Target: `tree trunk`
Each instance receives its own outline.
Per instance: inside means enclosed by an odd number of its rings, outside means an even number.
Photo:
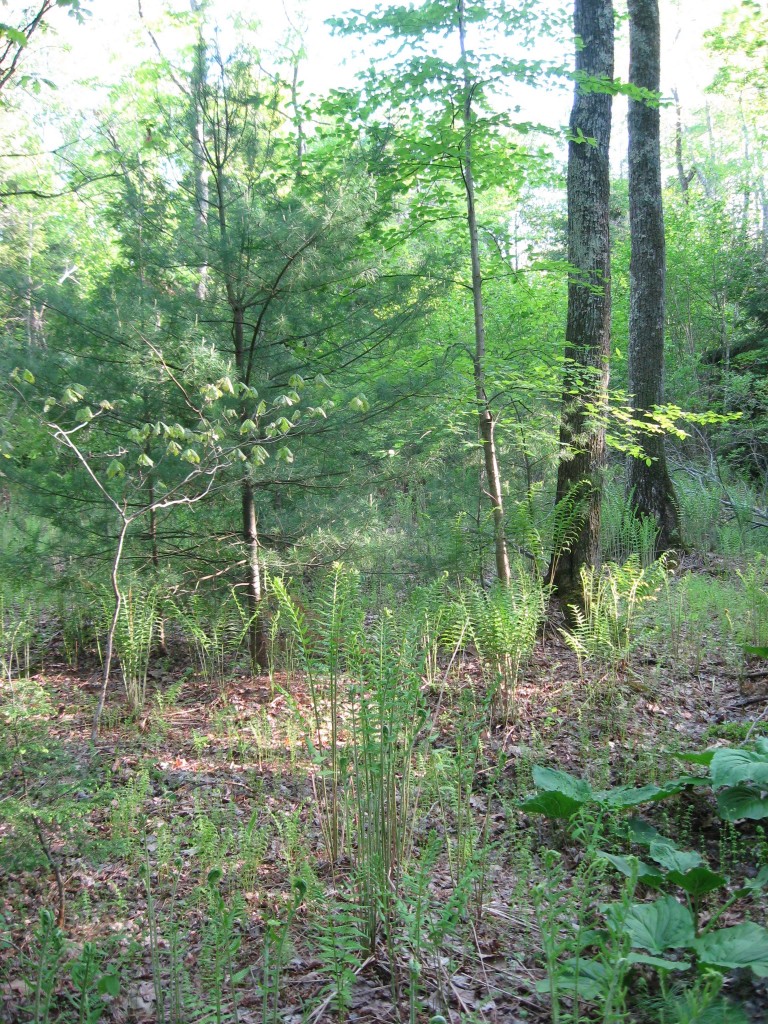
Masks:
[[[266,635],[261,617],[263,593],[262,589],[261,570],[256,511],[253,484],[246,478],[242,483],[242,504],[243,538],[246,551],[247,569],[247,590],[249,621],[249,649],[253,667],[265,667],[267,662]]]
[[[464,145],[462,171],[465,189],[470,250],[475,342],[473,367],[476,401],[479,419],[479,436],[482,447],[487,491],[492,509],[496,571],[499,581],[508,586],[511,576],[505,533],[501,478],[495,441],[495,421],[486,392],[484,369],[486,341],[478,231],[473,170],[473,122],[472,97],[473,89],[466,57],[464,0],[458,0],[459,34],[465,89],[463,113]]]
[[[663,401],[665,303],[665,242],[661,182],[660,147],[660,111],[657,103],[629,99],[629,179],[631,251],[630,278],[629,355],[628,359],[629,389],[636,418],[643,419]],[[666,550],[679,542],[679,523],[673,487],[666,463],[663,435],[657,431],[642,434],[641,440],[646,458],[629,457],[627,465],[627,483],[629,499],[636,514],[652,516],[659,526],[658,549]],[[629,0],[630,30],[630,83],[658,93],[660,80],[660,38],[658,0]]]
[[[205,130],[203,118],[203,98],[206,79],[206,45],[200,28],[197,38],[191,87],[191,136],[192,166],[194,178],[196,242],[203,254],[207,243],[207,234],[209,199],[208,169],[205,152]],[[203,302],[206,298],[208,289],[208,269],[207,262],[204,258],[200,263],[198,284],[196,290],[198,299]],[[190,5],[193,14],[201,11],[200,0],[191,0]]]
[[[570,267],[565,355],[566,360],[560,433],[560,452],[556,496],[557,503],[586,499],[586,507],[565,550],[554,552],[548,575],[563,601],[580,601],[580,570],[586,564],[600,564],[600,518],[605,451],[605,429],[587,410],[588,404],[599,409],[605,404],[609,378],[610,336],[610,195],[609,154],[612,96],[577,82],[571,118],[567,183],[568,197],[568,255]],[[583,44],[576,54],[576,75],[603,80],[613,79],[614,25],[612,0],[575,0],[574,29]]]
[[[249,617],[248,639],[252,668],[267,666],[266,636],[261,607],[263,595],[260,551],[253,481],[246,475],[241,482],[242,510],[242,530],[246,567],[246,587]],[[236,364],[240,380],[247,384],[248,374],[246,363],[244,327],[244,309],[232,299],[233,331],[233,340]],[[247,410],[241,408],[240,419],[244,421],[247,417]]]

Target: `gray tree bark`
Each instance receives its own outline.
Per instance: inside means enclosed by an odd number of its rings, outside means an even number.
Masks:
[[[660,155],[660,110],[657,102],[629,99],[629,156],[630,237],[631,241],[629,343],[628,358],[629,389],[635,417],[642,421],[663,401],[665,306],[665,244]],[[658,550],[666,550],[679,542],[679,523],[673,485],[667,468],[663,434],[657,432],[642,433],[639,439],[647,458],[629,457],[627,464],[627,485],[629,499],[636,514],[654,517],[659,528]],[[657,94],[660,84],[660,34],[658,0],[629,0],[630,30],[630,83]]]
[[[581,44],[576,53],[576,86],[571,117],[567,183],[568,201],[568,256],[571,269],[568,292],[564,382],[560,434],[560,452],[556,496],[557,503],[578,499],[583,513],[565,550],[554,552],[548,576],[564,603],[580,600],[580,568],[600,563],[600,517],[605,455],[605,429],[587,407],[600,408],[605,404],[609,379],[610,335],[610,196],[609,153],[612,107],[611,91],[593,87],[596,81],[612,82],[614,64],[614,21],[612,0],[575,0],[574,27]]]
[[[471,80],[466,56],[466,29],[464,0],[458,0],[457,6],[461,59],[464,77],[463,119],[464,141],[462,172],[465,191],[470,252],[475,342],[473,369],[476,401],[479,419],[479,436],[482,449],[486,491],[491,505],[493,519],[494,549],[497,578],[505,586],[510,583],[511,576],[505,530],[502,487],[495,436],[496,421],[485,388],[485,362],[486,340],[482,273],[481,269],[473,162],[473,130],[474,116],[472,104],[474,84]]]

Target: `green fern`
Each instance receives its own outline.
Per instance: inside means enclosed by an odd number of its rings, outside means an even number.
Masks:
[[[351,1003],[352,986],[365,956],[366,935],[356,900],[344,894],[338,894],[331,900],[323,903],[315,918],[312,933],[313,944],[320,963],[320,972],[328,978],[328,985],[321,995],[330,1002],[338,1015],[339,1021],[343,1022]]]

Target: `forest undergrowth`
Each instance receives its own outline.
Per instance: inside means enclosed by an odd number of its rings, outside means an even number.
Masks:
[[[175,604],[154,591],[129,603],[115,641],[123,672],[111,682],[98,744],[88,741],[99,688],[99,604],[58,612],[8,600],[2,610],[2,797],[0,801],[0,1016],[7,1022],[306,1022],[333,1021],[733,1023],[767,1019],[768,935],[762,886],[768,882],[768,836],[762,823],[767,780],[768,604],[765,560],[724,561],[714,556],[671,565],[633,560],[584,577],[586,606],[570,627],[523,565],[508,593],[442,579],[409,593],[372,596],[355,573],[338,566],[313,593],[280,578],[270,581],[269,670],[254,674],[238,652],[248,624],[241,605],[226,594],[213,606]],[[727,751],[749,767],[724,781],[716,772]],[[729,812],[726,795],[749,790],[753,807]],[[685,763],[678,756],[714,749],[722,753]]]

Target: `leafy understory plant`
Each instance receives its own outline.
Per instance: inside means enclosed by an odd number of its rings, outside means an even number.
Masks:
[[[718,814],[726,821],[733,822],[744,819],[758,820],[768,817],[768,737],[759,737],[753,747],[724,747],[698,752],[686,752],[674,754],[680,760],[708,768],[707,775],[681,775],[659,786],[651,784],[636,788],[624,786],[594,791],[588,782],[563,771],[537,766],[533,770],[533,780],[539,792],[521,803],[521,809],[553,818],[569,818],[582,808],[592,804],[616,810],[632,808],[648,802],[656,802],[677,794],[688,787],[709,787],[716,793]]]
[[[725,747],[699,752],[677,754],[681,760],[707,767],[709,774],[703,778],[704,783],[710,785],[717,795],[717,807],[720,817],[731,822],[743,819],[760,820],[768,817],[768,737],[759,737],[753,747]]]
[[[127,699],[133,712],[139,714],[145,705],[150,656],[157,622],[158,591],[156,587],[146,588],[137,581],[132,581],[123,591],[114,637],[114,647],[120,662],[122,676]]]
[[[535,765],[533,769],[533,780],[539,792],[520,803],[521,809],[529,813],[540,813],[552,819],[569,819],[584,808],[592,806],[605,810],[618,811],[661,800],[681,792],[687,785],[706,784],[706,779],[699,776],[684,775],[661,786],[651,784],[640,787],[620,786],[602,790],[594,790],[588,782],[563,771]]]
[[[363,963],[366,938],[357,901],[345,894],[338,894],[329,904],[324,903],[315,917],[314,943],[321,965],[320,970],[328,979],[328,984],[323,994],[323,1006],[333,1005],[340,1022],[345,1021],[351,1001],[351,988]]]
[[[581,571],[583,609],[575,605],[570,606],[574,622],[573,629],[561,629],[564,640],[578,657],[580,666],[586,661],[593,659],[607,664],[615,670],[628,658],[634,641],[636,616],[640,606],[654,599],[666,577],[665,559],[661,559],[646,567],[642,566],[638,555],[633,555],[622,565],[608,563],[600,569],[585,566]]]
[[[671,1004],[703,1002],[716,1012],[720,984],[704,984],[713,971],[721,976],[730,969],[750,969],[759,977],[768,977],[768,929],[749,920],[723,929],[715,927],[735,903],[746,898],[761,899],[768,884],[768,865],[755,876],[734,887],[725,875],[711,869],[698,852],[682,850],[642,819],[633,819],[629,824],[630,841],[646,848],[648,861],[597,849],[593,856],[612,865],[627,878],[632,890],[639,884],[655,889],[682,889],[683,899],[669,893],[649,903],[636,903],[626,898],[600,907],[602,924],[614,942],[628,942],[627,964],[653,970],[658,976],[662,998]],[[534,768],[534,780],[541,791],[521,804],[525,810],[575,822],[592,808],[615,810],[661,800],[694,783],[720,789],[718,803],[727,821],[736,807],[748,806],[755,796],[743,801],[738,792],[746,779],[768,786],[768,745],[759,740],[760,749],[711,751],[683,756],[711,768],[709,777],[683,776],[663,786],[625,787],[596,791],[585,781],[552,769]],[[566,970],[565,988],[604,1007],[615,982],[614,973],[606,966],[599,929],[590,945],[598,947],[598,955],[584,958],[579,948],[576,958],[556,966],[560,976]],[[687,993],[679,994],[679,985],[670,986],[670,977],[692,971],[700,976]],[[721,891],[726,898],[704,917],[704,901]],[[548,958],[548,972],[555,971]]]
[[[255,616],[250,614],[246,606],[232,589],[224,599],[212,602],[194,593],[187,603],[174,603],[174,612],[185,635],[192,641],[201,674],[207,684],[222,688],[241,652],[248,636]]]
[[[34,616],[31,606],[19,607],[10,602],[0,593],[0,675],[10,682],[15,674],[28,672],[30,660],[30,646],[35,635]]]
[[[538,628],[544,614],[545,591],[540,578],[533,576],[519,563],[508,586],[497,585],[487,592],[475,587],[462,597],[469,625],[469,634],[474,643],[491,687],[497,693],[501,716],[507,721],[512,714],[515,690],[522,667],[533,652]]]

